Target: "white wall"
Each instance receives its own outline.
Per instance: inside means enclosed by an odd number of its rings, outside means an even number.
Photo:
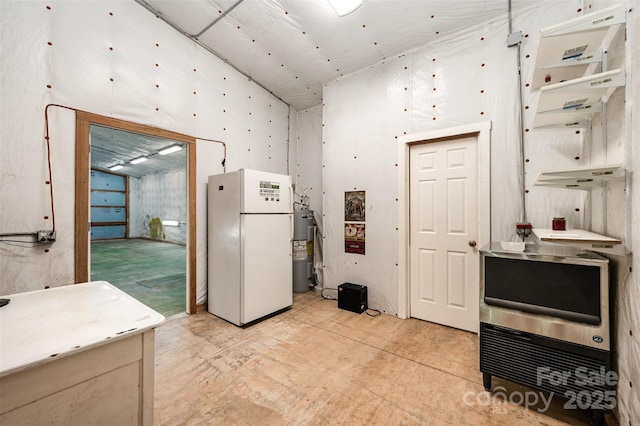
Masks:
[[[294,182],[296,186],[296,201],[300,202],[305,198],[309,208],[315,212],[317,217],[321,217],[322,211],[322,175],[320,166],[322,162],[322,105],[297,112],[297,123],[296,154],[295,158],[296,164],[296,169]]]
[[[333,287],[347,281],[368,285],[370,305],[394,314],[398,312],[397,233],[397,146],[399,137],[408,134],[490,120],[492,121],[491,226],[493,240],[510,240],[515,238],[515,223],[522,221],[519,144],[516,49],[507,47],[508,21],[506,12],[491,22],[450,34],[431,44],[326,85],[324,93],[324,138],[323,165],[326,286]],[[548,227],[553,216],[566,216],[572,228],[583,225],[583,193],[573,192],[554,197],[549,189],[531,186],[540,168],[575,165],[582,152],[582,133],[537,131],[527,132],[526,155],[528,159],[526,176],[528,221],[539,227]],[[577,15],[575,2],[547,2],[541,7],[524,11],[515,16],[514,29],[528,34],[523,47],[523,79],[531,78],[537,43],[537,34],[540,28]],[[345,254],[343,246],[343,191],[366,190],[366,255]],[[526,92],[524,103],[532,106],[525,117],[526,128],[532,124],[536,93]]]
[[[369,306],[392,313],[397,313],[397,196],[397,136],[410,131],[411,113],[403,111],[410,106],[410,88],[410,56],[406,56],[326,85],[323,95],[325,105],[323,109],[324,135],[323,155],[324,261],[324,287],[335,288],[344,282],[368,285]],[[366,255],[344,254],[344,191],[366,190]]]
[[[322,202],[323,198],[322,175],[323,142],[322,137],[322,105],[316,106],[296,113],[296,148],[294,181],[295,185],[296,201],[300,203],[293,206],[297,210],[302,210],[305,206],[313,211],[317,229],[314,251],[316,274],[319,282],[323,283],[323,263],[322,259],[323,247],[322,234],[324,216]]]
[[[139,179],[130,177],[130,181],[139,180],[139,192],[140,203],[137,209],[130,209],[130,221],[133,214],[137,215],[136,221],[142,225],[140,237],[151,238],[149,224],[150,220],[157,217],[161,220],[176,220],[182,223],[178,226],[163,226],[164,241],[186,245],[187,237],[187,179],[186,170],[155,174],[143,176]]]
[[[397,139],[403,135],[491,120],[492,124],[491,144],[491,228],[493,241],[515,239],[515,224],[522,220],[517,83],[516,49],[507,47],[508,22],[506,13],[490,22],[447,35],[428,45],[325,85],[323,96],[323,141],[324,241],[325,287],[334,287],[346,281],[368,285],[370,306],[395,315],[398,310],[398,283],[397,262]],[[525,174],[527,221],[539,228],[549,228],[553,216],[566,216],[569,227],[581,228],[592,221],[594,231],[605,227],[610,235],[625,238],[625,204],[630,202],[622,187],[613,187],[608,190],[607,217],[601,218],[602,198],[595,192],[591,198],[581,191],[541,188],[532,186],[540,170],[589,164],[589,156],[598,161],[585,141],[585,132],[572,130],[544,130],[532,128],[538,91],[524,88]],[[640,400],[637,381],[640,376],[640,316],[638,280],[630,274],[619,272],[617,310],[617,362],[621,377],[618,393],[621,424],[636,424],[640,419]],[[599,2],[593,5],[580,1],[546,1],[514,15],[513,31],[522,31],[525,36],[522,46],[522,78],[525,86],[532,78],[540,29],[581,15],[583,11],[595,10],[621,2]],[[366,190],[366,256],[344,253],[343,214],[344,191]],[[624,91],[622,87],[610,100],[609,111],[612,118],[608,131],[607,157],[611,161],[624,161]],[[640,236],[638,190],[636,186],[633,199],[634,234],[628,245],[638,247]],[[636,15],[629,26],[633,29],[633,51],[638,53],[638,19]],[[614,270],[629,270],[625,257],[611,257]],[[631,98],[638,109],[638,78],[635,74]],[[640,171],[638,155],[634,150],[635,161],[627,166],[633,171]],[[633,254],[633,265],[637,271],[639,255]],[[595,137],[593,150],[601,150]],[[640,130],[635,119],[633,135]],[[638,58],[634,56],[634,69],[638,70]],[[599,132],[597,122],[593,133]]]
[[[640,276],[637,271],[640,271],[640,188],[637,177],[640,173],[640,151],[638,142],[640,133],[640,79],[640,16],[637,1],[627,1],[627,8],[634,7],[627,24],[627,37],[631,46],[626,66],[627,72],[633,71],[628,79],[626,109],[631,110],[632,118],[630,128],[624,129],[631,145],[630,155],[626,156],[620,153],[620,148],[617,143],[610,144],[612,150],[618,151],[617,158],[622,158],[631,174],[631,193],[626,194],[627,203],[631,203],[629,218],[631,229],[631,240],[627,246],[633,251],[629,257],[618,259],[618,280],[615,284],[616,296],[615,304],[617,368],[619,375],[619,381],[617,390],[619,421],[621,425],[640,424]],[[613,199],[608,209],[610,216],[608,220],[610,224],[609,229],[621,234],[623,228],[619,221],[622,206]],[[616,130],[614,125],[613,132],[621,132],[620,125]]]
[[[513,239],[513,226],[521,217],[519,175],[515,50],[506,46],[507,26],[506,13],[492,22],[451,35],[443,35],[437,42],[326,85],[322,113],[315,108],[300,113],[292,120],[301,138],[296,163],[287,165],[287,156],[297,148],[286,142],[297,133],[288,127],[288,107],[164,24],[132,1],[0,1],[0,122],[0,232],[21,232],[52,228],[44,131],[44,105],[54,103],[228,143],[227,171],[245,167],[295,175],[299,190],[313,191],[312,208],[323,215],[326,288],[348,281],[369,285],[370,306],[397,313],[397,174],[396,170],[397,136],[487,120],[492,120],[492,239]],[[50,115],[53,176],[58,242],[46,249],[0,244],[0,295],[72,283],[74,274],[74,113],[54,107]],[[526,134],[528,209],[533,226],[547,226],[551,217],[563,214],[576,228],[583,223],[584,201],[582,195],[530,186],[540,168],[577,164],[574,157],[583,157],[581,133],[534,130]],[[640,284],[635,272],[618,282],[617,339],[621,383],[618,389],[621,425],[640,422],[640,308]],[[222,145],[199,139],[197,146],[197,268],[198,304],[206,298],[206,176],[222,172]],[[538,29],[577,16],[582,1],[542,2],[540,8],[516,15],[513,29],[528,34],[523,44],[523,80],[531,79]],[[343,253],[343,191],[367,190],[367,256]],[[620,233],[619,206],[610,206],[609,230]],[[640,24],[637,11],[633,12],[633,51],[639,52]],[[640,188],[633,186],[632,218],[640,218]],[[640,248],[640,220],[634,220],[631,246]],[[633,108],[640,110],[638,73],[633,78]],[[322,167],[317,166],[317,141],[323,141]],[[525,91],[525,104],[533,106],[537,93]],[[631,261],[636,272],[640,267],[640,256],[636,248]],[[633,149],[633,170],[638,171],[640,153]],[[631,134],[640,135],[640,120],[634,119]],[[534,107],[525,114],[526,128],[532,123]],[[633,69],[640,69],[640,61],[635,54]],[[594,10],[610,2],[594,2]],[[323,191],[322,206],[315,191]],[[323,136],[316,132],[322,119]],[[317,182],[321,167],[322,183]]]
[[[197,303],[203,303],[206,298],[206,179],[208,175],[222,172],[223,145],[202,139],[222,140],[227,143],[227,172],[244,167],[286,174],[289,143],[288,106],[174,30],[133,1],[4,1],[0,2],[0,49],[3,53],[0,68],[0,151],[0,232],[31,232],[52,227],[46,156],[44,112],[45,105],[52,103],[183,133],[197,137],[197,249]],[[54,107],[49,111],[57,241],[47,249],[0,244],[1,294],[41,289],[46,285],[55,286],[74,283],[74,181],[75,115],[73,111]]]

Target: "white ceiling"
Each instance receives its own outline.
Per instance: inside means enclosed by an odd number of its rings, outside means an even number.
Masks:
[[[490,20],[498,16],[508,17],[509,0],[364,0],[362,6],[348,16],[338,17],[326,0],[134,0],[259,84],[298,111],[320,104],[323,84],[431,42],[454,30]],[[512,0],[513,11],[540,1],[538,0]]]

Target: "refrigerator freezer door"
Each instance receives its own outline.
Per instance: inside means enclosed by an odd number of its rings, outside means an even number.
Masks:
[[[244,214],[241,219],[242,223],[243,241],[242,245],[243,265],[242,271],[243,277],[241,312],[242,323],[247,323],[292,305],[292,228],[293,214]]]
[[[243,213],[293,213],[291,176],[251,170],[242,169],[242,185],[243,189],[242,206],[241,208]]]

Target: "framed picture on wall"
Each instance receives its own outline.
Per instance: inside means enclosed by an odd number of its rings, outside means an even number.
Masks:
[[[345,253],[365,254],[365,223],[345,223]]]
[[[365,222],[365,191],[346,191],[345,194],[345,221],[350,222]]]

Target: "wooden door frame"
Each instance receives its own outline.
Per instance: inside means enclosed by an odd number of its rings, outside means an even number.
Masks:
[[[186,266],[187,280],[187,313],[192,314],[196,312],[196,177],[196,138],[187,135],[127,121],[76,110],[75,193],[75,281],[80,283],[89,281],[89,259],[90,241],[89,237],[90,223],[89,197],[90,159],[90,126],[94,124],[177,141],[188,144],[187,177],[187,196],[188,228]]]
[[[482,122],[425,132],[405,135],[399,139],[398,150],[398,317],[405,319],[410,317],[410,280],[409,225],[410,221],[409,172],[409,163],[410,147],[414,145],[458,139],[467,135],[477,136],[478,174],[478,249],[491,241],[490,199],[490,160],[491,154],[490,149],[491,121]]]

